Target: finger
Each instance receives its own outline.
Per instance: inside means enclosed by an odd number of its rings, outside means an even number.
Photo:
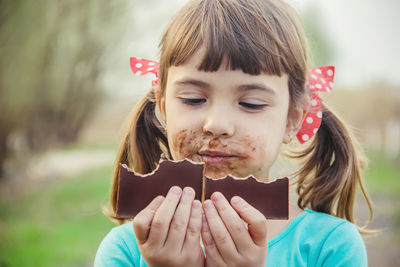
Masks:
[[[182,190],[177,186],[172,186],[169,191],[163,202],[157,211],[152,222],[148,239],[147,243],[148,242],[150,246],[163,246],[165,242],[170,224],[181,196]]]
[[[238,214],[232,207],[223,195],[219,192],[214,192],[211,198],[219,214],[231,236],[233,240],[238,251],[242,253],[246,253],[253,243],[252,237],[251,237],[242,220]]]
[[[189,187],[185,187],[182,193],[181,199],[176,210],[172,220],[166,240],[165,245],[163,246],[169,247],[173,247],[174,249],[177,247],[181,249],[183,247],[183,243],[185,238],[186,232],[188,226],[191,210],[192,204],[195,194],[194,190]]]
[[[150,204],[136,215],[133,221],[133,226],[135,235],[137,240],[139,244],[144,244],[147,240],[152,221],[157,210],[163,202],[164,198],[163,196],[157,196]]]
[[[235,258],[237,254],[237,250],[233,241],[230,235],[211,200],[206,200],[204,203],[204,210],[209,228],[214,241],[222,257],[225,261],[228,259]]]
[[[202,218],[201,235],[205,250],[206,254],[206,259],[208,267],[209,266],[221,266],[225,263],[224,262],[222,258],[214,241],[207,222],[206,218],[204,214],[202,214]]]
[[[243,199],[238,196],[234,196],[231,200],[232,206],[241,217],[248,225],[248,230],[255,244],[259,246],[263,246],[263,247],[267,245],[267,221],[264,215],[259,211],[255,208],[249,204]]]
[[[198,200],[194,200],[192,204],[192,206],[190,218],[186,233],[184,245],[184,247],[192,248],[199,244],[201,230],[202,224],[202,206],[200,201]]]

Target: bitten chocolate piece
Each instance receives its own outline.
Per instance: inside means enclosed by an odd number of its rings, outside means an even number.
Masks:
[[[187,160],[177,162],[171,161],[165,161],[161,162],[157,170],[150,174],[146,175],[140,175],[136,174],[125,165],[120,164],[119,175],[119,184],[118,186],[116,214],[120,218],[132,218],[149,204],[156,196],[161,195],[165,196],[170,188],[175,185],[183,188],[190,185],[195,191],[195,198],[202,201],[209,198],[213,192],[219,191],[229,200],[236,195],[240,196],[253,206],[263,213],[266,218],[271,219],[288,219],[288,177],[282,178],[269,183],[259,182],[251,176],[246,179],[238,179],[228,176],[226,178],[214,180],[209,178],[203,178],[203,169],[204,165],[200,163],[195,164]]]
[[[205,183],[205,199],[209,199],[211,197],[212,193],[217,191],[222,193],[228,201],[234,196],[236,195],[241,197],[254,207],[258,209],[268,219],[288,219],[288,203],[289,199],[288,192],[289,179],[287,177],[279,179],[269,183],[258,182],[255,178],[251,176],[246,179],[236,179],[228,175],[226,178],[222,179],[214,180],[207,177]]]
[[[165,161],[161,162],[157,170],[150,174],[146,175],[140,175],[136,174],[125,165],[120,164],[119,173],[119,181],[117,201],[117,210],[116,215],[121,218],[132,218],[149,204],[156,196],[161,195],[166,196],[170,188],[175,185],[183,188],[190,185],[195,191],[195,199],[201,200],[202,190],[203,164],[194,164],[186,160],[181,162]]]

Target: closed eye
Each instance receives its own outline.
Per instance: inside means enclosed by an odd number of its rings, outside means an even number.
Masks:
[[[204,98],[184,98],[180,97],[180,99],[183,104],[192,105],[199,105],[206,102],[206,99]]]
[[[240,105],[247,109],[258,110],[262,109],[268,105],[264,104],[255,104],[243,102],[239,102]]]

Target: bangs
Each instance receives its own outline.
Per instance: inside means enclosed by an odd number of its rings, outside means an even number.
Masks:
[[[178,66],[188,61],[201,46],[205,52],[198,70],[209,71],[217,71],[225,58],[227,65],[227,69],[234,70],[239,69],[248,74],[255,75],[262,73],[280,76],[284,73],[298,73],[298,53],[292,50],[289,43],[297,36],[289,36],[297,31],[296,25],[291,22],[288,15],[283,14],[278,5],[285,4],[281,1],[254,1],[206,0],[189,1],[171,21],[160,43],[161,53],[160,63],[161,71],[166,70],[171,66]],[[283,19],[288,21],[289,27],[277,23]],[[291,32],[287,32],[288,27]]]

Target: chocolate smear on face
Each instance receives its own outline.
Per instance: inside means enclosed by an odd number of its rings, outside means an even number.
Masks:
[[[174,160],[181,160],[187,158],[196,162],[203,162],[202,157],[199,153],[202,150],[213,150],[225,152],[233,155],[232,159],[220,164],[209,164],[205,163],[205,172],[208,177],[216,179],[225,177],[230,174],[234,175],[235,177],[244,178],[251,175],[255,175],[261,172],[262,167],[258,166],[254,166],[255,159],[263,157],[265,152],[263,147],[260,147],[260,143],[259,140],[246,136],[234,139],[232,138],[214,137],[205,133],[192,130],[182,129],[172,136],[172,146],[174,150]]]

